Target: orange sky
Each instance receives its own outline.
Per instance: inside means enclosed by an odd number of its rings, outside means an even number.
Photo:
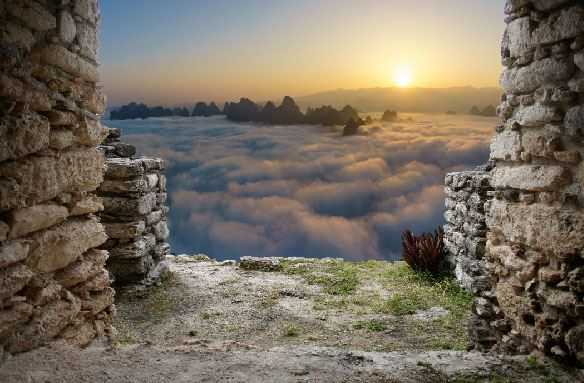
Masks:
[[[247,96],[257,100],[278,99],[284,95],[300,96],[320,91],[342,88],[384,87],[397,85],[396,72],[407,72],[411,76],[408,86],[430,87],[471,86],[497,86],[500,70],[499,47],[503,28],[503,0],[360,0],[296,0],[203,1],[177,0],[164,2],[144,0],[139,8],[130,0],[103,3],[102,48],[101,54],[103,82],[112,106],[133,100],[170,105],[205,100],[221,101]]]

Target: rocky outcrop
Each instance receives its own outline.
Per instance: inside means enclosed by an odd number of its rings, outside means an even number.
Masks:
[[[171,249],[167,241],[169,234],[167,222],[168,207],[166,205],[166,179],[163,173],[164,161],[158,158],[133,157],[136,151],[133,146],[120,142],[120,131],[112,128],[108,136],[100,148],[107,155],[105,178],[98,191],[103,200],[104,209],[100,215],[109,239],[101,248],[109,251],[110,255],[107,266],[117,285],[136,283],[151,284],[159,276],[158,267]]]
[[[222,112],[214,102],[212,102],[208,105],[204,102],[198,102],[195,106],[193,110],[191,115],[195,117],[209,117],[222,114]]]
[[[98,5],[96,0],[49,1],[16,0],[0,2],[0,348],[12,353],[27,351],[60,338],[78,345],[87,345],[94,337],[107,335],[110,328],[114,292],[110,286],[109,276],[104,267],[109,255],[107,251],[97,250],[108,238],[96,214],[104,208],[95,191],[103,179],[104,156],[94,148],[104,138],[106,131],[99,121],[99,115],[105,110],[105,98],[98,86],[97,43]]]
[[[238,103],[225,103],[224,112],[228,120],[239,122],[259,122],[272,125],[277,124],[282,125],[311,124],[328,126],[341,125],[345,125],[352,119],[359,120],[359,115],[357,111],[350,106],[345,106],[341,111],[337,110],[330,106],[324,106],[316,109],[308,108],[306,114],[302,113],[299,107],[291,97],[285,96],[280,105],[276,106],[273,102],[269,101],[262,108],[252,101],[246,98],[242,98]]]
[[[582,280],[584,273],[584,185],[582,157],[584,153],[584,69],[581,61],[584,51],[584,5],[574,1],[507,0],[507,26],[502,47],[504,70],[500,81],[505,93],[498,112],[503,121],[491,145],[491,159],[498,164],[492,175],[495,198],[487,204],[486,219],[488,229],[485,264],[490,280],[489,299],[478,298],[475,304],[474,328],[478,333],[488,326],[492,342],[475,344],[479,348],[491,347],[512,352],[526,352],[535,350],[567,360],[577,360],[584,364],[584,344],[581,340],[584,326],[584,290]]]

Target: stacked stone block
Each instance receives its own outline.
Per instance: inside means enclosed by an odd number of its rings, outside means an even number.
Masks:
[[[508,0],[505,8],[507,27],[502,46],[502,57],[505,68],[501,78],[504,95],[498,111],[503,121],[491,145],[491,159],[498,163],[492,174],[492,184],[496,190],[487,210],[488,239],[487,244],[487,261],[494,299],[483,309],[501,313],[508,323],[496,322],[497,347],[505,350],[527,352],[536,350],[568,360],[584,361],[584,166],[582,159],[584,153],[584,5],[581,1],[561,0]]]
[[[164,161],[158,158],[133,158],[135,147],[119,141],[120,131],[112,128],[104,144],[99,148],[107,154],[105,179],[99,189],[99,194],[103,199],[105,208],[101,215],[102,221],[109,239],[102,247],[110,252],[107,268],[114,277],[116,284],[123,284],[140,282],[149,284],[159,273],[158,266],[170,251],[170,246],[166,241],[169,235],[167,220],[168,208],[166,204],[166,179],[163,173]]]
[[[86,345],[97,336],[107,334],[110,327],[114,292],[111,288],[109,276],[104,267],[109,252],[96,249],[108,239],[96,214],[104,207],[95,193],[103,178],[104,156],[94,147],[103,140],[105,130],[98,120],[105,107],[105,99],[98,85],[98,67],[96,59],[99,12],[96,0],[78,0],[64,1],[0,0],[0,348],[12,353],[30,350],[57,339],[62,339],[80,345]]]
[[[475,294],[479,294],[484,289],[487,277],[483,266],[486,240],[485,202],[488,200],[491,189],[489,172],[481,170],[449,173],[445,178],[446,210],[444,215],[447,223],[444,227],[444,241],[448,256],[448,260],[453,269],[457,279],[462,286]]]

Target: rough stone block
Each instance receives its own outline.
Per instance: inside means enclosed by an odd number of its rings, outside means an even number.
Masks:
[[[103,197],[103,201],[105,210],[108,214],[126,216],[144,216],[151,212],[156,205],[156,193],[149,193],[137,199],[118,197]]]
[[[95,328],[93,323],[86,321],[79,325],[73,325],[69,326],[62,331],[58,336],[63,339],[68,343],[74,346],[83,347],[89,345],[93,339],[97,336],[97,332]]]
[[[79,23],[78,25],[77,36],[78,42],[81,48],[80,53],[84,56],[96,62],[97,57],[98,47],[98,41],[96,33],[95,28],[85,23]]]
[[[565,82],[570,79],[575,70],[575,65],[567,59],[546,58],[542,60],[533,62],[531,65],[515,68],[508,68],[504,70],[501,79],[501,85],[505,93],[514,94],[523,94],[533,92],[540,87],[545,86],[552,87],[565,85]]]
[[[521,125],[527,127],[542,126],[548,123],[557,122],[562,120],[562,116],[555,107],[538,104],[536,104],[518,109],[514,117]]]
[[[2,28],[2,33],[0,33],[0,41],[5,45],[11,45],[19,47],[24,49],[29,52],[34,45],[36,40],[33,34],[30,30],[24,28],[17,24],[11,22],[7,22]]]
[[[0,210],[6,210],[38,203],[52,199],[64,192],[78,192],[95,191],[103,179],[103,172],[104,156],[95,149],[80,150],[76,149],[61,153],[60,157],[28,157],[21,161],[0,164]]]
[[[157,223],[163,218],[164,214],[161,210],[157,210],[152,212],[146,216],[146,224],[149,226],[153,225]]]
[[[134,241],[128,244],[122,245],[119,246],[110,250],[110,254],[113,260],[122,259],[143,258],[152,250],[156,243],[156,239],[153,235],[149,234]]]
[[[48,95],[42,92],[29,88],[31,87],[26,86],[20,81],[10,77],[0,72],[0,96],[6,97],[8,99],[24,103],[30,105],[31,108],[36,111],[49,111],[52,107],[53,103]]]
[[[65,149],[73,145],[74,139],[74,135],[70,130],[66,129],[51,129],[50,134],[49,145],[52,149],[61,150]]]
[[[518,161],[521,150],[521,136],[518,131],[507,130],[495,135],[491,143],[491,153],[490,158],[493,160],[497,160]]]
[[[51,125],[56,126],[71,126],[75,125],[79,122],[79,118],[76,114],[69,111],[53,110],[47,113],[48,119]]]
[[[153,228],[153,232],[155,235],[158,241],[164,241],[168,238],[170,233],[166,221],[161,221],[154,225]]]
[[[57,226],[35,234],[31,238],[31,248],[27,264],[33,268],[41,272],[52,272],[64,268],[79,258],[82,254],[91,249],[101,245],[108,239],[101,224],[95,218],[91,217],[86,219],[80,218],[70,219],[63,223]]]
[[[68,288],[82,283],[103,272],[105,264],[110,254],[105,250],[101,250],[91,249],[83,256],[84,257],[56,273],[55,278],[61,285]]]
[[[500,189],[510,188],[531,191],[549,191],[556,190],[561,187],[570,183],[571,179],[571,174],[568,168],[561,166],[527,165],[513,167],[499,167],[495,169],[492,183],[494,187]]]
[[[560,134],[553,129],[549,129],[527,129],[522,133],[521,144],[524,152],[534,157],[549,157],[553,156],[553,153],[560,148],[561,141]]]
[[[577,106],[568,110],[565,117],[564,122],[566,134],[573,137],[576,136],[584,136],[584,106]]]
[[[124,239],[135,238],[140,236],[145,232],[146,226],[144,221],[136,221],[138,222],[120,223],[102,223],[109,238],[120,239]]]
[[[95,83],[99,81],[99,73],[97,67],[94,63],[89,62],[76,54],[68,50],[62,46],[53,44],[39,49],[39,51],[35,52],[43,63],[55,66],[73,75],[81,78],[84,80]]]
[[[65,10],[61,10],[59,17],[59,36],[62,41],[66,43],[71,43],[75,38],[77,34],[77,29],[75,21],[70,13]]]
[[[529,17],[521,17],[523,18],[518,18],[510,22],[507,27],[507,32],[509,41],[509,45],[508,45],[511,57],[519,57],[526,53],[531,47],[531,22]]]
[[[75,216],[96,213],[104,210],[104,205],[103,207],[102,199],[96,196],[92,195],[85,198],[74,203],[70,210],[70,215]]]
[[[544,252],[546,251],[559,256],[575,253],[577,249],[584,249],[584,238],[581,234],[584,229],[584,213],[580,211],[554,206],[539,204],[524,205],[520,204],[510,204],[504,201],[494,200],[491,204],[490,212],[487,217],[487,224],[494,232],[499,233],[510,243],[521,243]]]
[[[534,8],[539,11],[548,11],[569,3],[572,0],[530,0],[533,4]]]
[[[143,161],[126,158],[108,158],[106,162],[107,167],[106,174],[106,178],[119,178],[124,179],[136,177],[144,174],[144,170],[145,172]]]
[[[22,264],[15,264],[17,265],[10,266],[6,268],[0,269],[0,300],[8,298],[24,288],[32,278],[34,274],[29,268]]]
[[[4,268],[24,260],[27,258],[29,251],[29,245],[28,241],[24,240],[16,240],[14,241],[7,241],[0,243],[0,268]]]
[[[81,103],[83,107],[91,112],[101,116],[105,112],[107,104],[107,98],[106,96],[99,87],[88,87],[82,96]]]
[[[17,118],[11,117],[5,117],[0,120],[0,161],[4,161],[10,159],[16,159],[41,150],[45,148],[49,145],[49,137],[50,127],[47,119],[35,113],[26,113]]]
[[[102,142],[107,136],[107,131],[101,124],[98,120],[88,119],[90,118],[85,117],[79,124],[73,132],[79,143],[83,145],[92,146],[96,146]]]
[[[100,292],[92,294],[90,299],[82,300],[82,309],[88,311],[94,315],[104,310],[113,304],[114,302],[115,291],[109,287],[104,290]]]
[[[92,277],[83,282],[76,286],[71,290],[75,294],[81,296],[85,296],[89,292],[93,292],[102,291],[109,287],[111,282],[109,274],[107,270],[101,268],[101,271]]]
[[[152,266],[152,260],[147,257],[141,257],[143,258],[125,259],[111,259],[108,263],[107,268],[111,274],[115,277],[116,282],[131,282],[143,279],[148,273]]]
[[[45,31],[55,29],[57,25],[55,16],[50,13],[47,9],[37,2],[30,0],[13,0],[7,3],[7,11],[13,16],[17,18],[30,28],[37,31]]]
[[[8,351],[14,353],[27,351],[40,346],[46,343],[55,337],[69,324],[70,324],[79,312],[81,307],[79,300],[71,295],[69,300],[61,300],[50,303],[42,308],[27,325],[10,335],[7,340],[7,347]]]
[[[103,193],[125,194],[132,193],[145,193],[151,190],[146,177],[141,176],[136,178],[128,179],[107,179],[100,185],[99,191]]]
[[[76,0],[74,4],[74,13],[79,16],[95,25],[99,20],[100,16],[98,4],[98,0]]]
[[[33,306],[27,303],[20,302],[5,310],[0,310],[0,339],[5,339],[9,334],[15,330],[16,326],[27,322],[33,313]]]
[[[576,37],[584,32],[584,23],[581,22],[584,20],[584,7],[580,5],[574,5],[574,6],[560,10],[558,15],[551,17],[539,24],[537,28],[532,33],[531,38],[535,44],[548,44]],[[540,5],[544,3],[544,0],[538,0]]]
[[[37,206],[13,210],[10,214],[10,220],[11,230],[9,236],[11,238],[17,238],[39,230],[41,230],[62,222],[68,217],[69,213],[68,209],[66,207],[57,205],[35,205]]]

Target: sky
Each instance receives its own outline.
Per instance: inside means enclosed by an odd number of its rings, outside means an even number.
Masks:
[[[214,100],[220,102],[237,99],[243,96],[257,100],[280,99],[283,95],[301,96],[326,90],[400,86],[414,87],[497,86],[500,71],[499,46],[504,27],[503,18],[504,0],[192,0],[102,0],[102,20],[100,57],[103,84],[111,106],[137,101],[168,106]]]

